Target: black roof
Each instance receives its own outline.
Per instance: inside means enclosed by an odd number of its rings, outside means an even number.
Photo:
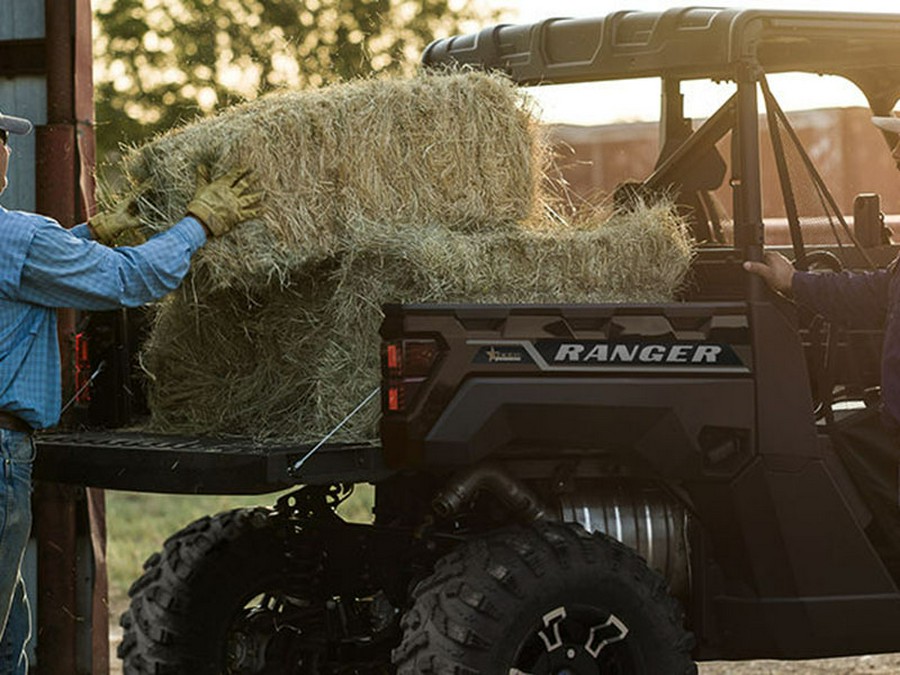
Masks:
[[[853,81],[863,90],[876,112],[889,112],[900,94],[900,14],[880,14],[695,7],[686,7],[657,12],[621,11],[597,18],[569,19],[548,19],[532,24],[491,26],[478,33],[436,40],[423,53],[423,64],[430,66],[466,64],[482,68],[503,70],[520,84],[562,83],[647,77],[727,80],[736,78],[741,68],[761,68],[765,73],[800,72],[841,75]]]

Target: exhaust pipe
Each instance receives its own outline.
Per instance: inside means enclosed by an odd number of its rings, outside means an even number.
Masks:
[[[487,490],[499,497],[512,512],[528,520],[538,520],[544,518],[546,513],[538,498],[523,484],[496,465],[489,464],[477,467],[452,479],[445,489],[434,498],[432,505],[435,512],[440,516],[446,518],[456,514],[482,490]]]

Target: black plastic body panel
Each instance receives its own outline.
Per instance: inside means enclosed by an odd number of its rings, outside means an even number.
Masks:
[[[710,654],[730,658],[808,658],[893,651],[900,649],[900,639],[892,628],[900,610],[900,593],[863,531],[863,526],[843,493],[847,486],[841,485],[826,462],[816,459],[792,461],[760,458],[733,480],[723,483],[690,484],[689,489],[700,518],[712,541],[712,552],[725,577],[723,586],[710,592],[722,642]]]
[[[767,293],[749,302],[692,302],[675,305],[485,306],[387,306],[382,332],[387,340],[430,337],[444,345],[445,352],[405,414],[382,414],[383,445],[390,463],[427,472],[460,469],[484,461],[555,460],[573,465],[599,461],[615,475],[662,482],[681,494],[703,534],[704,559],[695,560],[696,569],[716,568],[716,575],[698,574],[696,604],[688,606],[689,619],[699,636],[697,658],[802,658],[900,650],[900,640],[889,627],[900,612],[900,591],[864,532],[872,517],[815,420],[804,347],[794,305]],[[720,358],[704,362],[698,346],[715,347]],[[854,616],[849,626],[842,616]]]
[[[465,382],[424,440],[423,462],[429,466],[470,465],[505,451],[527,450],[529,454],[600,453],[617,456],[636,471],[645,466],[651,476],[678,479],[735,474],[749,459],[754,440],[754,393],[752,380],[694,378],[689,380],[657,377],[627,378],[620,376],[605,378],[476,377]]]
[[[145,307],[110,311],[84,312],[86,326],[84,332],[88,338],[89,361],[93,371],[94,380],[90,390],[90,402],[86,410],[80,408],[81,418],[93,429],[127,427],[140,416],[149,414],[143,384],[138,377],[137,355],[142,342],[146,337],[148,319]]]
[[[745,379],[738,398],[752,406],[752,397],[745,392],[754,366],[746,304],[731,302],[652,305],[526,305],[386,306],[382,334],[385,339],[438,337],[446,350],[436,369],[402,416],[385,412],[382,418],[382,440],[389,463],[397,466],[452,465],[471,460],[491,451],[480,441],[465,451],[465,457],[454,458],[449,450],[451,429],[470,429],[491,403],[491,389],[506,378],[519,378],[522,392],[513,381],[502,393],[511,399],[497,398],[494,422],[484,421],[497,429],[515,401],[527,396],[529,387],[547,388],[547,403],[535,412],[549,428],[561,432],[566,423],[551,421],[591,415],[587,407],[575,407],[579,400],[567,392],[566,381],[576,390],[605,391],[606,405],[614,406],[616,386],[610,383],[634,377],[636,398],[644,397],[644,408],[666,407],[666,400],[656,399],[647,385],[668,377],[673,390],[668,399],[677,398],[677,386],[697,380]],[[701,347],[720,348],[729,358],[720,364],[703,361]],[[574,447],[602,449],[603,437],[585,433]],[[441,450],[429,450],[437,419],[441,418]],[[465,397],[474,394],[485,405],[468,403]],[[453,443],[460,449],[467,441],[458,435]],[[596,381],[598,375],[615,380]],[[555,401],[550,391],[559,391]],[[525,420],[530,413],[519,411]]]

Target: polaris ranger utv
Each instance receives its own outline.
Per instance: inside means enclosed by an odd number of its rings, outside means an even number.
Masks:
[[[872,516],[829,438],[829,428],[842,409],[868,405],[878,385],[879,334],[823,325],[742,272],[741,261],[761,259],[764,245],[758,103],[764,101],[794,258],[799,267],[857,268],[884,265],[897,253],[870,198],[863,198],[851,229],[768,86],[767,75],[791,71],[842,76],[860,87],[875,115],[889,115],[900,95],[900,16],[696,8],[494,27],[433,43],[422,57],[426,67],[461,65],[503,71],[522,86],[652,77],[662,81],[661,152],[653,174],[619,192],[623,209],[633,193],[674,195],[702,244],[682,298],[671,304],[499,306],[388,306],[384,308],[381,445],[270,446],[236,439],[175,438],[111,430],[42,435],[38,471],[46,479],[153,492],[262,493],[298,486],[270,508],[241,509],[201,519],[170,538],[132,587],[120,652],[127,673],[444,673],[496,675],[578,673],[672,674],[694,672],[696,660],[824,657],[900,650],[900,589],[867,532]],[[94,422],[125,424],[138,404],[99,395],[128,387],[128,335],[121,315],[95,317],[90,358],[125,364],[105,371],[92,405]],[[734,95],[698,129],[685,118],[681,82],[702,79],[734,83]],[[807,246],[795,195],[801,188],[814,192],[839,242]],[[348,524],[335,511],[356,483],[376,486],[373,523]],[[709,196],[727,181],[733,195],[733,232],[720,218]],[[730,146],[730,170],[719,152]],[[885,153],[898,140],[886,134]]]

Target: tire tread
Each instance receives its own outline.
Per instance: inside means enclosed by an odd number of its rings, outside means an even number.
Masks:
[[[438,563],[432,576],[423,580],[413,589],[411,609],[402,617],[403,639],[392,655],[399,675],[419,675],[446,673],[472,675],[492,673],[498,667],[490,660],[494,642],[502,640],[509,619],[529,594],[556,578],[586,568],[602,570],[609,578],[626,583],[654,615],[654,622],[667,645],[668,662],[667,671],[673,675],[693,675],[697,668],[690,657],[694,637],[683,628],[683,612],[679,603],[669,595],[665,581],[632,550],[605,535],[588,533],[583,528],[567,524],[541,522],[526,526],[515,526],[465,543]]]
[[[153,553],[144,564],[142,575],[130,586],[128,594],[132,602],[119,621],[123,629],[123,639],[117,650],[117,655],[123,662],[124,675],[166,675],[183,672],[182,659],[186,658],[186,641],[194,625],[186,611],[193,592],[191,580],[196,571],[197,563],[209,555],[213,548],[234,540],[250,529],[264,525],[271,510],[263,507],[254,507],[234,510],[200,518],[166,539],[160,552]]]

